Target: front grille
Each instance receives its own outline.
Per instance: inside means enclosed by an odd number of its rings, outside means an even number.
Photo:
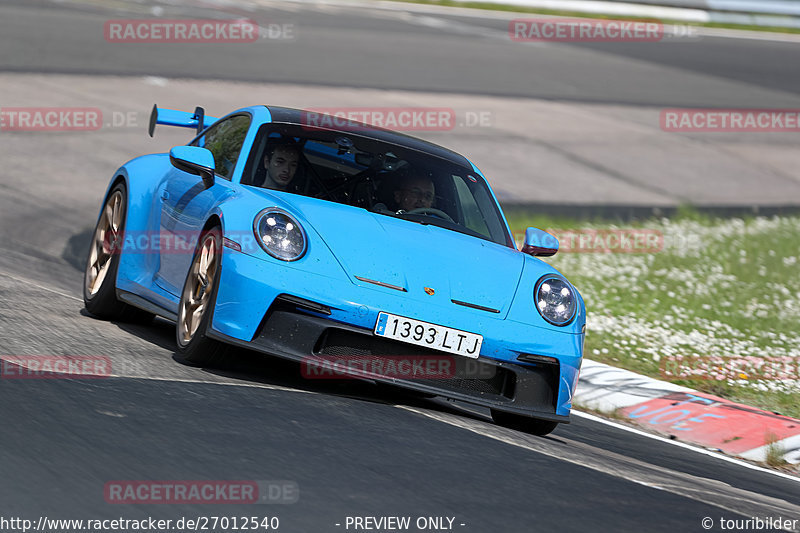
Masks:
[[[381,356],[401,356],[405,355],[412,356],[441,354],[441,352],[432,351],[419,346],[400,342],[373,335],[363,334],[337,328],[327,328],[320,337],[315,348],[315,353],[322,355],[347,356],[351,355],[364,356],[374,355]]]
[[[512,397],[513,393],[507,393],[506,389],[512,387],[506,387],[506,382],[507,378],[514,379],[514,374],[503,369],[498,368],[494,377],[488,379],[466,378],[455,378],[436,380],[427,380],[426,383],[449,390],[461,392],[484,394],[491,394],[508,397]]]
[[[363,334],[336,328],[328,328],[321,335],[314,350],[316,355],[338,357],[357,357],[359,361],[367,363],[370,368],[381,368],[387,357],[407,356],[412,357],[451,357],[456,368],[450,377],[440,379],[418,378],[419,383],[456,392],[474,395],[490,394],[509,398],[513,398],[516,375],[508,369],[481,361],[427,349],[423,347],[404,343],[372,335]]]

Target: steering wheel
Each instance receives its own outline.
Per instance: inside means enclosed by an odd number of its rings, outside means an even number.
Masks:
[[[449,215],[442,211],[438,209],[429,207],[422,207],[406,211],[407,214],[412,214],[433,215],[446,220],[454,223],[454,221]]]

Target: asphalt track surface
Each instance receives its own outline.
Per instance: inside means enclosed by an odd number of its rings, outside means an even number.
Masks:
[[[797,43],[706,37],[696,40],[677,39],[654,43],[586,43],[562,46],[546,43],[522,47],[508,41],[508,19],[482,19],[341,7],[314,9],[302,3],[261,1],[261,8],[245,9],[209,2],[215,9],[196,8],[200,2],[137,3],[107,2],[108,10],[97,11],[89,1],[68,10],[69,1],[60,8],[32,9],[43,0],[6,0],[1,23],[3,50],[0,66],[4,71],[142,75],[203,78],[430,91],[671,107],[790,107],[800,105],[800,74]],[[107,46],[97,25],[110,17],[152,17],[152,6],[160,6],[162,17],[250,18],[262,25],[293,24],[295,40],[273,40],[260,47],[195,44],[148,44],[140,46]]]
[[[484,412],[436,400],[419,399],[360,382],[312,382],[301,378],[298,366],[239,350],[225,371],[184,366],[174,356],[174,326],[159,320],[147,326],[99,321],[85,314],[80,297],[83,259],[105,179],[131,145],[125,135],[88,136],[27,133],[3,134],[0,202],[0,355],[85,355],[110,357],[115,377],[103,379],[0,380],[0,517],[89,519],[236,515],[279,516],[282,531],[342,531],[346,516],[450,516],[461,531],[702,531],[702,518],[729,519],[757,516],[800,519],[800,492],[797,481],[702,454],[578,416],[549,437],[539,438],[493,426]],[[148,53],[138,57],[91,57],[94,51],[85,41],[81,21],[109,14],[94,7],[69,8],[31,2],[0,5],[3,70],[97,74],[168,74],[174,68],[190,72],[194,53],[181,57]],[[116,480],[235,480],[291,480],[300,488],[299,502],[286,505],[111,505],[104,500],[104,483]],[[326,73],[341,70],[342,81],[357,85],[453,90],[468,77],[461,68],[430,74],[440,80],[403,78],[402,73],[375,67],[376,56],[365,55],[358,74],[359,60],[342,51],[385,30],[380,19],[298,9],[293,16],[318,21],[329,38],[316,46],[345,58],[338,69],[328,61],[314,79],[300,79],[288,68],[269,79],[297,83],[318,83]],[[747,81],[750,88],[794,101],[797,93],[775,86],[790,81],[772,69],[776,79]],[[254,69],[222,58],[206,59],[214,77],[236,77]],[[416,42],[437,38],[423,27],[410,36],[399,32],[396,38]],[[701,92],[673,97],[701,105],[709,95]],[[48,38],[36,35],[24,20],[48,25]],[[719,43],[731,47],[722,57],[737,57],[738,40]],[[604,98],[626,98],[608,87]],[[158,68],[142,67],[149,60],[162,62]],[[166,133],[164,139],[180,139],[177,133]],[[481,56],[465,54],[473,64]]]
[[[258,0],[234,2],[152,2],[7,0],[0,8],[0,72],[34,76],[41,73],[196,81],[198,86],[215,80],[232,84],[250,81],[251,92],[231,91],[227,101],[207,92],[201,101],[185,84],[177,107],[201,105],[218,114],[252,103],[326,107],[440,107],[456,109],[459,123],[450,131],[422,131],[417,134],[468,155],[489,177],[502,203],[576,215],[602,211],[651,213],[688,204],[714,209],[761,210],[766,213],[800,210],[800,144],[795,133],[740,132],[736,133],[664,132],[660,125],[660,113],[667,108],[800,109],[800,36],[741,39],[710,29],[692,38],[670,37],[656,43],[517,43],[510,40],[507,29],[510,15],[477,15],[416,5],[375,9],[339,4]],[[265,29],[282,25],[291,28],[291,39],[264,39],[249,43],[108,43],[103,36],[103,24],[110,19],[149,18],[157,15],[162,18],[251,18]],[[178,94],[171,89],[161,93],[141,92],[139,99],[116,99],[117,89],[82,99],[69,85],[46,94],[2,92],[2,105],[68,105],[93,107],[103,103],[139,113]],[[468,127],[469,117],[486,116],[490,125]]]

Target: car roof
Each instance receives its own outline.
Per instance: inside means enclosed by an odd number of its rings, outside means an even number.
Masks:
[[[332,124],[337,124],[337,128],[319,128],[323,129],[367,137],[406,148],[411,149],[433,155],[450,162],[464,167],[470,171],[474,168],[470,161],[463,156],[448,149],[427,141],[393,131],[351,120],[346,120],[340,117],[335,117],[335,121],[331,121]],[[276,106],[266,106],[270,113],[273,123],[284,123],[296,125],[303,125],[303,113],[308,112],[299,109]]]

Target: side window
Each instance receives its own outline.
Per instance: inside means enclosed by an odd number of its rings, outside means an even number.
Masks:
[[[225,179],[230,180],[250,124],[250,116],[237,115],[215,125],[202,137],[196,140],[193,145],[204,147],[210,150],[214,156],[216,174]]]

